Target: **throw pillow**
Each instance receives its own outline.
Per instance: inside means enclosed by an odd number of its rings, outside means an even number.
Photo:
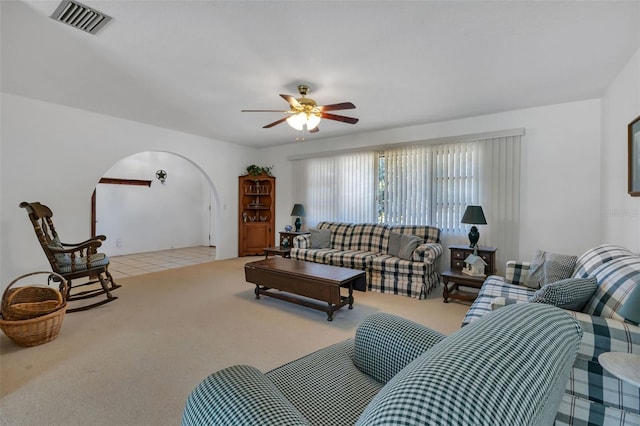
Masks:
[[[311,241],[311,248],[318,249],[325,249],[331,247],[331,233],[329,229],[322,229],[312,228],[309,229]]]
[[[595,292],[597,287],[597,281],[595,277],[590,277],[586,278],[569,278],[547,284],[533,294],[529,301],[533,303],[543,303],[552,305],[557,307],[574,311],[581,311],[586,304]]]
[[[413,251],[423,242],[423,239],[419,237],[414,235],[402,234],[400,242],[400,245],[398,257],[405,260],[412,260]]]
[[[399,253],[402,235],[402,234],[391,232],[389,236],[388,253],[389,254],[393,256],[399,257]]]
[[[572,275],[576,265],[577,257],[575,256],[552,253],[538,250],[534,259],[531,263],[529,275],[524,284],[528,287],[534,289],[538,289],[542,287],[546,284],[565,279],[570,278]]]

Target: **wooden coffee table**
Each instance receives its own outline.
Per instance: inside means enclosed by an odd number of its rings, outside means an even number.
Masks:
[[[480,290],[486,278],[485,276],[472,276],[464,274],[460,269],[448,269],[440,274],[444,283],[443,294],[444,303],[448,303],[449,299],[453,299],[472,302],[477,298],[477,292],[462,291],[459,287],[468,287]]]
[[[261,294],[325,312],[328,316],[327,321],[333,321],[333,312],[348,304],[351,310],[354,302],[353,290],[366,291],[366,281],[364,271],[279,257],[274,257],[245,264],[245,275],[246,281],[255,284],[255,296],[258,300]],[[340,291],[343,287],[348,289],[348,296],[342,296]],[[296,294],[305,298],[295,297]]]

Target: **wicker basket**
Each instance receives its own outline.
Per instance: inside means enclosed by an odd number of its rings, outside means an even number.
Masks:
[[[33,272],[17,278],[4,290],[0,314],[0,329],[12,340],[18,345],[27,347],[39,345],[53,340],[58,336],[66,311],[66,303],[63,299],[60,292],[56,290],[57,296],[52,291],[44,291],[43,289],[53,290],[47,287],[31,286],[10,289],[16,282],[26,277],[37,274],[55,275],[61,282],[63,292],[66,292],[67,284],[66,280],[58,274],[50,272]]]

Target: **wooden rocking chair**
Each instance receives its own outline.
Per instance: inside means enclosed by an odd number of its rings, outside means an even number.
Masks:
[[[117,298],[112,295],[111,291],[122,286],[116,284],[108,270],[109,259],[105,254],[96,252],[106,237],[101,235],[77,244],[61,243],[52,220],[53,213],[48,207],[38,202],[22,202],[19,206],[26,209],[40,244],[54,272],[64,277],[67,281],[65,296],[67,301],[87,299],[101,295],[105,295],[105,299],[95,303],[67,309],[67,312],[81,311],[111,302]],[[73,293],[73,289],[99,283],[102,287]],[[86,277],[88,281],[73,287],[72,280]],[[49,281],[59,282],[55,275],[50,275]]]

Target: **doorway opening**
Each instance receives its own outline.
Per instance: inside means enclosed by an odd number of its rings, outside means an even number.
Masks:
[[[154,151],[146,151],[129,156],[119,161],[106,171],[96,187],[91,201],[92,235],[101,234],[108,236],[101,249],[111,257],[158,252],[193,247],[204,247],[208,249],[216,246],[216,219],[219,206],[217,193],[213,184],[203,170],[190,160],[174,153]]]

